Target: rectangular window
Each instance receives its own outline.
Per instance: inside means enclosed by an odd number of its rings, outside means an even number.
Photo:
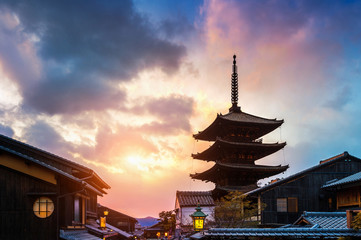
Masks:
[[[290,197],[289,199],[288,197],[288,212],[298,212],[298,199],[294,197]]]
[[[77,223],[85,224],[85,199],[80,196],[76,195],[75,197],[74,195],[74,221]]]
[[[291,197],[287,198],[277,198],[277,212],[289,212],[291,213],[298,212],[298,198],[294,197]]]
[[[287,198],[277,198],[277,212],[287,212]]]

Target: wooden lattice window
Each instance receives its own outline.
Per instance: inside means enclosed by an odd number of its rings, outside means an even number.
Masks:
[[[287,212],[287,198],[277,198],[277,212]]]
[[[41,197],[37,199],[36,200],[33,205],[33,211],[36,216],[40,218],[46,218],[50,216],[53,213],[54,209],[54,204],[52,200],[50,198],[46,197]]]

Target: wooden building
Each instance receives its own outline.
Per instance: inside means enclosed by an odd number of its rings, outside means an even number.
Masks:
[[[190,174],[191,178],[215,183],[216,187],[213,191],[213,197],[218,198],[226,194],[230,191],[236,191],[247,192],[257,188],[257,180],[275,175],[284,172],[289,166],[268,166],[255,164],[255,161],[267,156],[283,148],[287,143],[263,143],[261,137],[271,132],[283,124],[283,120],[269,119],[256,116],[243,112],[238,105],[238,78],[236,62],[236,57],[234,54],[233,58],[232,89],[231,94],[232,106],[227,114],[223,115],[218,115],[212,124],[203,131],[193,135],[196,140],[215,141],[213,145],[201,153],[192,154],[192,158],[207,161],[211,161],[215,162],[213,167],[201,173]]]
[[[337,210],[338,206],[336,196],[336,192],[327,190],[324,186],[331,180],[344,178],[361,171],[361,160],[345,152],[338,155],[322,161],[318,165],[297,173],[288,177],[274,182],[261,188],[245,193],[251,197],[255,197],[267,206],[262,210],[261,221],[263,225],[278,225],[292,223],[301,215],[303,211],[322,212],[328,212]]]
[[[207,228],[207,222],[215,220],[213,218],[215,204],[212,195],[212,191],[177,191],[176,194],[175,210],[176,214],[176,231],[175,235],[176,237],[180,236],[185,233],[192,232],[193,230],[193,221],[190,215],[194,213],[195,209],[198,205],[202,208],[202,212],[208,215],[206,221],[205,227]]]
[[[337,210],[354,209],[361,209],[361,171],[352,175],[342,178],[334,179],[327,182],[322,188],[324,190],[329,191],[336,194],[336,198],[337,202],[336,206]]]
[[[102,205],[98,204],[98,216],[101,217],[103,212],[107,210],[108,214],[106,217],[106,221],[108,225],[109,224],[117,228],[129,233],[134,233],[135,229],[135,225],[138,221],[134,218],[122,213]]]
[[[0,239],[29,239],[46,240],[64,238],[71,235],[73,230],[78,230],[77,234],[90,234],[90,228],[96,228],[97,210],[97,197],[106,194],[105,190],[111,188],[93,170],[81,165],[19,141],[0,135]],[[96,233],[100,238],[115,239],[115,234],[105,231]]]

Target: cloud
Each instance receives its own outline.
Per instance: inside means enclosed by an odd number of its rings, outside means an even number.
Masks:
[[[169,74],[176,72],[186,51],[185,47],[160,38],[154,33],[155,29],[144,16],[140,15],[135,9],[131,1],[109,1],[105,3],[101,1],[63,1],[59,2],[38,0],[31,2],[18,0],[20,1],[2,1],[0,7],[3,11],[14,13],[19,22],[17,28],[7,33],[15,40],[9,50],[18,49],[17,42],[21,41],[32,44],[41,67],[41,76],[33,74],[15,75],[15,79],[22,89],[25,104],[40,111],[51,114],[62,113],[73,113],[85,110],[98,110],[106,108],[115,108],[125,100],[126,93],[117,86],[119,82],[129,81],[141,71],[154,68],[159,68]],[[20,69],[16,68],[19,59],[1,59],[11,65],[14,73]],[[24,66],[28,66],[31,73],[33,67],[31,62],[24,62]],[[18,52],[17,56],[23,56],[24,52]],[[30,75],[34,78],[29,80]]]
[[[54,128],[50,125],[44,121],[39,120],[32,125],[24,129],[24,132],[22,138],[28,143],[33,146],[41,149],[58,155],[66,158],[70,158],[70,153],[74,148],[70,143],[66,142]]]
[[[85,146],[81,146],[77,149],[82,156],[89,160],[99,162],[108,163],[112,163],[117,164],[122,167],[126,164],[126,157],[132,154],[136,154],[143,155],[147,156],[151,154],[157,153],[159,150],[155,144],[149,141],[142,136],[136,128],[128,126],[124,126],[118,125],[116,129],[113,130],[108,127],[104,126],[100,127],[96,136],[96,145],[93,147]]]
[[[191,129],[190,118],[194,112],[194,100],[190,97],[179,95],[173,94],[167,97],[153,98],[145,99],[145,103],[139,105],[130,110],[134,114],[148,114],[157,118],[157,120],[150,123],[142,125],[139,130],[152,134],[171,135],[177,134],[181,131],[189,132]]]
[[[2,134],[9,137],[13,137],[14,133],[14,132],[11,127],[5,126],[4,126],[0,124],[0,134]]]

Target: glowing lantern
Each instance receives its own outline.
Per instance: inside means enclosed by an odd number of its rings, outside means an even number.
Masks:
[[[200,210],[202,209],[199,205],[195,208],[196,210],[197,211],[190,215],[192,217],[193,221],[193,227],[195,231],[200,231],[204,229],[204,224],[205,218],[209,215],[207,215]]]

